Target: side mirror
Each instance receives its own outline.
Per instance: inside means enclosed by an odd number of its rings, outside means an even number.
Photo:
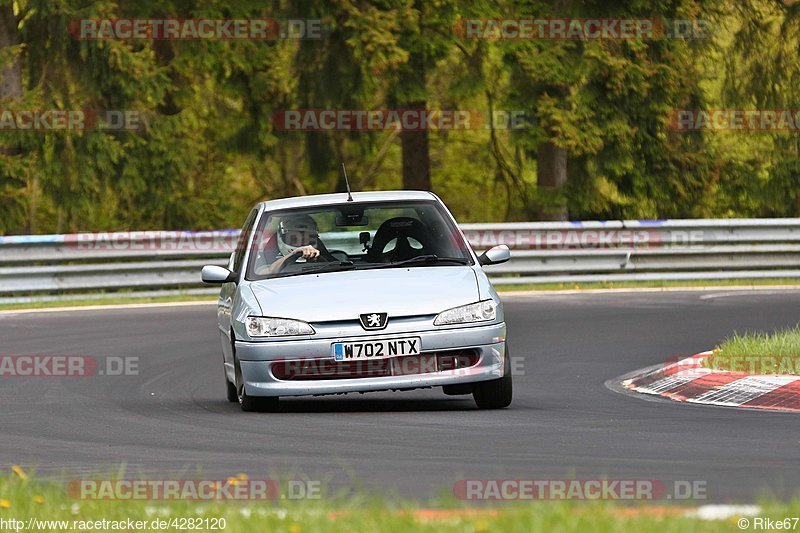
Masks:
[[[238,277],[236,273],[231,271],[226,268],[214,265],[207,265],[202,268],[201,275],[203,282],[213,284],[219,284],[236,281]]]
[[[360,232],[359,237],[359,241],[362,246],[363,244],[363,248],[362,251],[366,252],[370,249],[369,242],[371,237],[369,232],[365,231],[366,232]]]
[[[499,264],[507,261],[512,257],[508,246],[504,245],[498,245],[486,251],[478,257],[479,262],[482,266]]]

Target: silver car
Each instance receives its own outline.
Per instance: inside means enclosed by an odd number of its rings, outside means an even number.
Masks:
[[[206,265],[202,271],[203,282],[221,284],[217,314],[228,400],[240,403],[244,411],[267,411],[277,409],[279,397],[442,387],[445,394],[472,394],[479,408],[506,408],[512,400],[512,383],[502,303],[481,266],[508,261],[511,252],[503,245],[476,256],[447,208],[433,192],[396,191],[329,194],[266,201],[253,207],[226,268]]]

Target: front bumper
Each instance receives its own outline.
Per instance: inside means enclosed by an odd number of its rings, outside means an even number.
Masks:
[[[478,326],[433,330],[375,334],[319,339],[306,338],[302,340],[254,342],[236,341],[236,352],[240,365],[246,393],[250,396],[293,396],[331,394],[428,387],[469,383],[501,378],[504,371],[506,324],[500,323],[486,326]],[[272,371],[272,363],[299,360],[334,361],[331,355],[331,344],[335,342],[389,339],[400,336],[419,336],[421,341],[422,354],[430,353],[473,349],[477,351],[478,362],[466,368],[409,375],[294,381],[285,381],[276,378]]]

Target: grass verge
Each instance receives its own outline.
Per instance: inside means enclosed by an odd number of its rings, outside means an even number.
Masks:
[[[755,332],[735,333],[714,350],[713,356],[708,358],[703,361],[704,366],[716,369],[751,373],[756,374],[773,374],[800,375],[800,325],[777,331],[773,333]]]
[[[114,530],[112,522],[141,521],[143,531],[155,530],[153,520],[164,520],[168,525],[172,519],[194,526],[187,529],[211,531],[287,531],[293,533],[308,531],[464,531],[477,532],[500,531],[592,531],[607,532],[628,531],[645,532],[726,531],[737,530],[737,516],[710,521],[687,515],[691,508],[674,505],[626,505],[604,502],[536,502],[489,506],[470,506],[447,497],[427,504],[394,502],[378,497],[340,497],[322,500],[286,500],[238,502],[224,501],[209,502],[129,500],[117,501],[72,499],[60,483],[37,481],[14,474],[0,475],[0,529],[7,531],[34,529],[42,531],[87,530]],[[760,513],[775,519],[800,515],[800,499],[788,503],[764,502]],[[17,528],[11,520],[25,521],[24,528]],[[165,527],[160,530],[176,530],[176,527]]]

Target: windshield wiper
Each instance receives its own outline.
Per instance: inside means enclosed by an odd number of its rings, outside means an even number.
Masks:
[[[280,272],[269,277],[273,278],[288,277],[312,273],[319,273],[352,270],[356,268],[352,261],[339,261],[337,262],[327,262],[305,265],[298,271],[290,271]]]
[[[465,258],[449,257],[440,257],[435,254],[424,254],[406,260],[376,265],[368,268],[385,268],[416,264],[452,263],[464,265],[470,264]]]
[[[339,261],[337,262],[329,262],[306,265],[301,268],[301,273],[312,273],[343,270],[351,270],[355,268],[353,261]]]

